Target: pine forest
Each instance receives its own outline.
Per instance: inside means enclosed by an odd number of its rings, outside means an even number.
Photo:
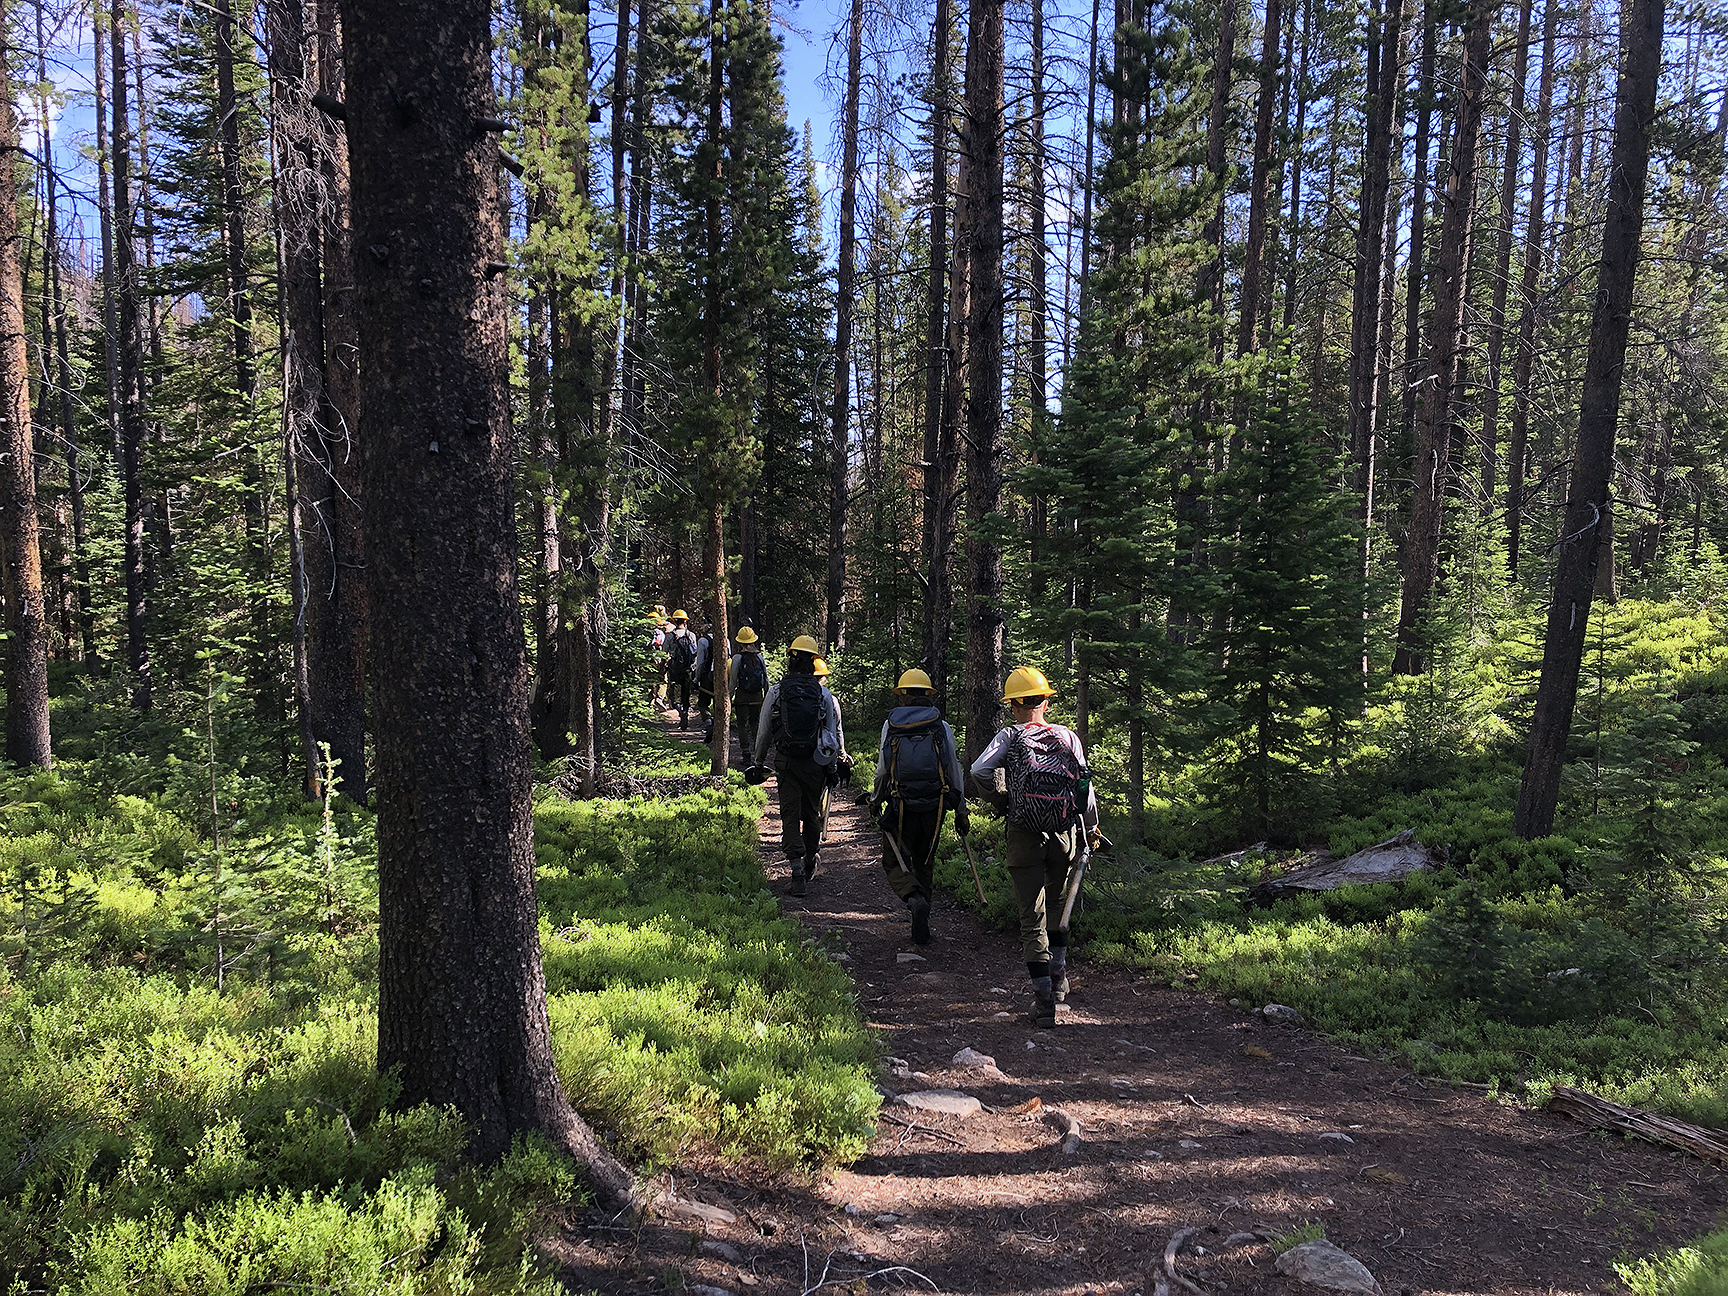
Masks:
[[[0,17],[0,535],[5,763],[0,769],[0,1290],[100,1294],[964,1291],[1127,1296],[1334,1289],[1709,1296],[1728,1283],[1728,471],[1728,3],[1693,0],[806,0],[6,0]]]

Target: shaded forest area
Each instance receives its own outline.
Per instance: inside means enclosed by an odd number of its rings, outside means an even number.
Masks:
[[[1728,518],[1723,488],[1728,9],[1651,0],[1382,0],[1333,8],[1306,0],[844,3],[832,38],[833,158],[788,120],[780,31],[816,17],[749,0],[473,4],[398,0],[11,4],[0,99],[0,503],[6,632],[0,1020],[0,1276],[102,1290],[276,1246],[272,1282],[305,1281],[301,1244],[383,1291],[401,1255],[452,1289],[545,1290],[521,1244],[577,1180],[612,1207],[640,1204],[635,1169],[701,1153],[778,1166],[855,1158],[875,1117],[874,1051],[840,971],[779,918],[750,844],[762,798],[729,772],[726,689],[705,763],[664,739],[650,710],[653,611],[683,607],[722,643],[748,624],[772,650],[814,633],[855,736],[873,732],[903,667],[924,667],[971,755],[998,729],[1007,667],[1041,666],[1088,750],[1117,848],[1091,871],[1082,953],[1229,996],[1292,1005],[1323,1030],[1423,1071],[1539,1100],[1558,1081],[1711,1125],[1728,1122]],[[1402,881],[1270,901],[1261,883],[1410,829],[1446,863]],[[966,904],[971,874],[950,842],[938,872]]]

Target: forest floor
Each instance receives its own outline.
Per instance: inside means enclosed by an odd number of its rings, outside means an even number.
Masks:
[[[1071,964],[1071,1001],[1054,1031],[1030,1026],[1028,988],[1015,934],[982,929],[973,915],[936,896],[930,946],[913,946],[906,912],[883,878],[876,826],[844,793],[835,800],[821,868],[801,900],[790,897],[774,797],[761,822],[762,857],[785,910],[842,957],[885,1054],[910,1065],[882,1078],[886,1092],[959,1089],[984,1105],[967,1118],[887,1105],[867,1154],[852,1166],[815,1173],[763,1174],[716,1162],[680,1166],[665,1177],[680,1195],[734,1212],[734,1221],[658,1221],[630,1231],[596,1217],[575,1217],[546,1246],[572,1291],[802,1294],[839,1288],[1092,1296],[1152,1295],[1168,1243],[1182,1229],[1200,1229],[1176,1267],[1208,1292],[1318,1293],[1273,1272],[1273,1247],[1258,1239],[1227,1245],[1231,1234],[1283,1232],[1311,1222],[1370,1269],[1386,1293],[1552,1294],[1619,1290],[1611,1264],[1704,1234],[1728,1206],[1728,1181],[1704,1162],[1581,1128],[1564,1117],[1430,1081],[1199,993],[1174,991],[1122,967]],[[1080,1122],[1079,1148],[1066,1154],[1050,1107]],[[965,1047],[995,1058],[995,1072],[951,1061]]]

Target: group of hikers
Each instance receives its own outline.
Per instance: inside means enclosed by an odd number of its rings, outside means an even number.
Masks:
[[[1001,696],[1011,718],[966,770],[962,766],[952,728],[942,717],[933,683],[924,670],[906,670],[894,688],[894,705],[882,726],[874,781],[858,802],[870,805],[882,833],[882,863],[888,882],[909,911],[913,943],[928,944],[937,846],[949,811],[963,842],[972,828],[967,792],[991,805],[1005,820],[1004,861],[1017,899],[1022,950],[1032,987],[1031,1019],[1037,1027],[1055,1027],[1058,1005],[1068,996],[1067,955],[1072,892],[1091,852],[1104,845],[1085,751],[1077,733],[1047,719],[1054,689],[1040,669],[1023,665],[1007,676]],[[759,636],[748,626],[739,630],[728,676],[748,780],[758,784],[775,775],[792,896],[803,897],[817,872],[831,795],[852,770],[839,703],[826,684],[829,671],[812,636],[800,635],[789,644],[785,672],[770,686]],[[699,709],[712,714],[715,651],[712,637],[692,635],[682,608],[657,625],[655,649],[662,668],[656,695],[688,728],[692,685]]]

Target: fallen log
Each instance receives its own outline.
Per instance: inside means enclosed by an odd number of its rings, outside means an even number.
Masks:
[[[1447,847],[1427,847],[1416,841],[1414,829],[1407,829],[1386,840],[1339,860],[1327,859],[1257,885],[1250,893],[1255,902],[1267,903],[1301,893],[1333,890],[1348,885],[1362,885],[1394,881],[1414,873],[1442,867],[1450,860]]]
[[[1569,1086],[1556,1086],[1548,1104],[1550,1109],[1559,1111],[1588,1126],[1618,1131],[1656,1144],[1691,1154],[1722,1165],[1728,1165],[1728,1143],[1719,1132],[1668,1117],[1621,1105]]]

